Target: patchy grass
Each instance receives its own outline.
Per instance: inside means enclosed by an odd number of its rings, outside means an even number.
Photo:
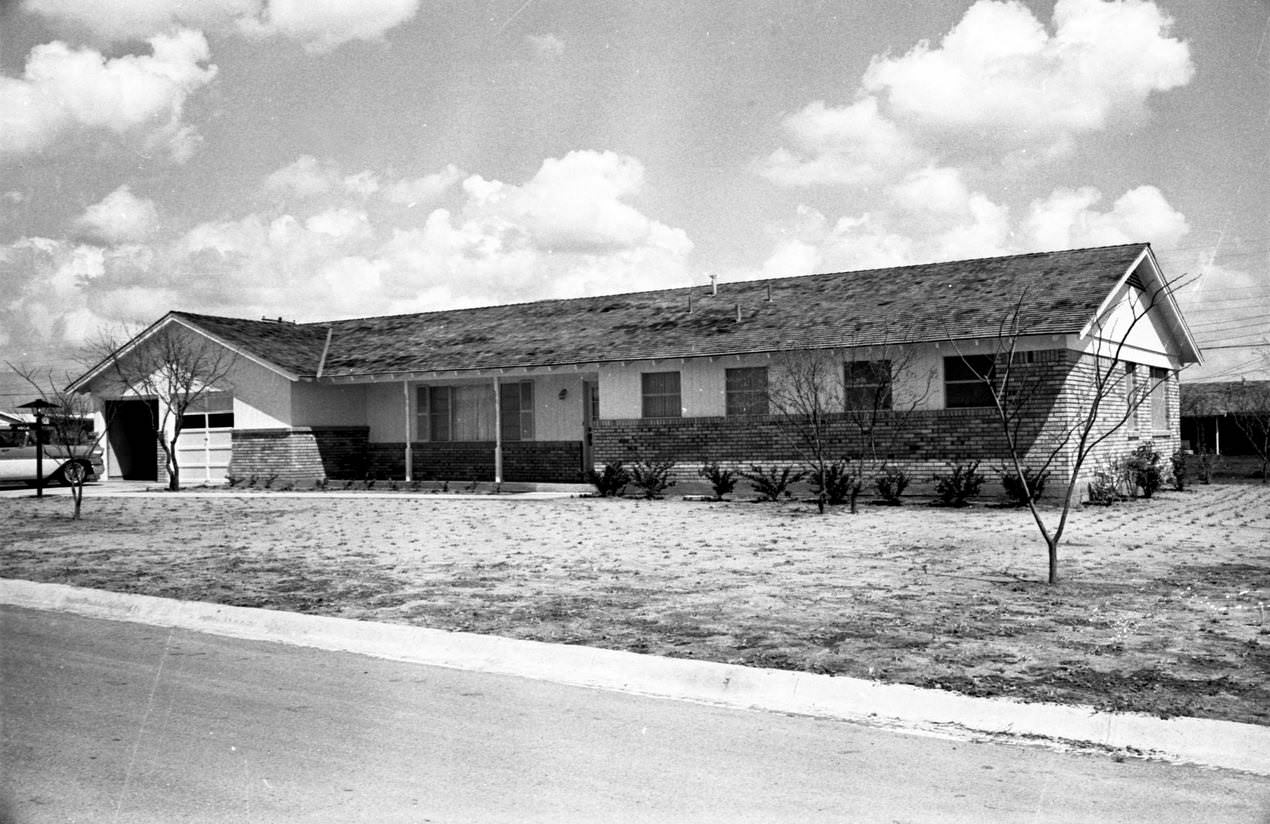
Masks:
[[[542,501],[421,497],[156,496],[86,499],[84,521],[72,522],[65,499],[0,499],[0,518],[6,525],[0,557],[0,575],[130,592],[622,649],[653,654],[862,677],[989,695],[1270,724],[1270,490],[1259,485],[1211,486],[1074,513],[1055,588],[1044,584],[1044,549],[1025,510],[862,507],[860,514],[816,515],[814,505],[575,499]]]

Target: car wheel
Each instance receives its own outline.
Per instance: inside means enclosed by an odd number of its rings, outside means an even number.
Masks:
[[[70,485],[77,486],[82,484],[88,476],[89,472],[89,468],[82,462],[74,461],[63,465],[55,477],[56,481],[66,485]]]

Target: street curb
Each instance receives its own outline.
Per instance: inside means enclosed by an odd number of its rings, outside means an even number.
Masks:
[[[1167,760],[1270,775],[1270,726],[1184,717],[1165,719],[1140,714],[1103,712],[1084,707],[977,698],[943,691],[843,677],[690,660],[339,618],[186,601],[0,578],[0,604],[197,631],[222,636],[348,652],[413,663],[528,678],[570,685],[746,709],[791,713],[901,727],[920,731],[1046,739],[1068,745],[1085,745]]]

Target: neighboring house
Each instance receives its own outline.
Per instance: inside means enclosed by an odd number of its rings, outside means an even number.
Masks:
[[[1181,388],[1181,435],[1184,447],[1194,452],[1218,455],[1247,456],[1260,454],[1253,439],[1264,438],[1264,429],[1270,425],[1270,381],[1232,381],[1220,382],[1182,383]]]
[[[1137,438],[1151,438],[1170,452],[1178,445],[1177,371],[1200,356],[1170,293],[1131,329],[1127,319],[1146,293],[1158,293],[1165,281],[1148,244],[1128,245],[744,282],[668,290],[317,323],[235,319],[172,311],[119,351],[123,359],[163,327],[206,338],[238,354],[232,376],[187,418],[182,443],[183,481],[257,476],[289,481],[373,476],[403,479],[577,481],[587,469],[615,460],[672,459],[688,474],[707,459],[734,466],[798,463],[767,393],[808,358],[831,359],[846,385],[838,405],[847,407],[863,388],[885,388],[877,427],[893,429],[889,457],[923,473],[954,459],[978,458],[993,466],[1003,459],[1000,430],[982,386],[966,364],[987,368],[1017,310],[1019,363],[1042,382],[1020,434],[1026,442],[1047,437],[1084,402],[1092,353],[1107,352],[1121,338],[1127,392],[1159,380],[1159,389],[1099,455],[1127,451]],[[146,405],[158,402],[111,387],[108,359],[75,381],[74,390],[95,392],[109,418],[111,473],[155,476]],[[845,456],[861,449],[861,435],[839,411],[831,432],[833,452]],[[1105,403],[1108,416],[1125,412],[1124,395]]]

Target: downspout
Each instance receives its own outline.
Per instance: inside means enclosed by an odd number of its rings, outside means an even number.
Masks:
[[[497,376],[493,379],[494,395],[494,428],[495,440],[494,463],[494,484],[502,484],[503,460],[501,429],[501,403],[500,386]]]
[[[403,381],[404,441],[405,439],[404,456],[405,464],[404,481],[409,482],[413,481],[412,471],[411,413],[409,381]]]

